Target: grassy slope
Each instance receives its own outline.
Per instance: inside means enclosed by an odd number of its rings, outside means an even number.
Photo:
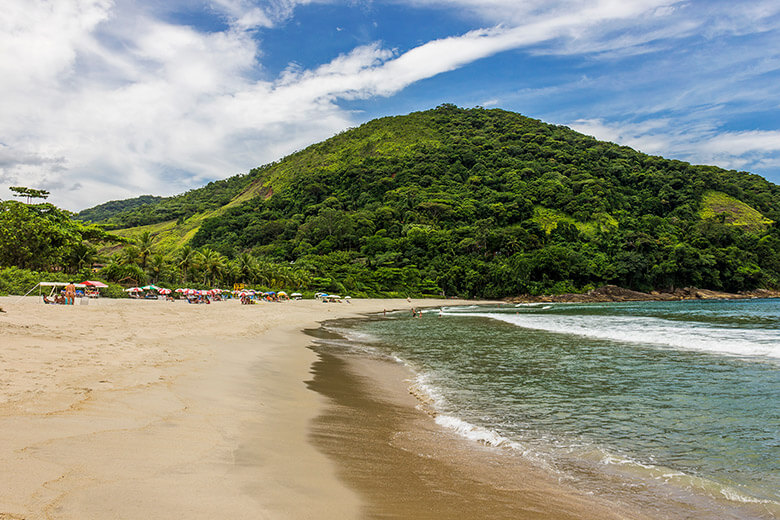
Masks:
[[[430,120],[414,114],[405,117],[415,119],[405,126],[406,131],[402,132],[392,129],[383,128],[386,118],[372,121],[356,129],[341,133],[327,140],[295,153],[270,166],[261,173],[243,191],[224,206],[215,210],[196,214],[177,225],[175,220],[113,231],[118,235],[134,239],[148,230],[155,238],[155,246],[165,252],[173,251],[183,246],[194,236],[203,221],[219,215],[230,208],[258,196],[267,197],[288,187],[298,179],[297,172],[317,170],[332,171],[335,167],[350,162],[352,157],[360,157],[367,152],[377,156],[402,154],[413,145],[424,143],[434,146],[441,144],[436,130],[430,126]]]
[[[765,217],[757,210],[739,200],[724,193],[715,191],[707,191],[702,198],[702,204],[698,215],[703,219],[711,219],[723,215],[725,224],[743,227],[747,229],[756,230],[763,229],[772,224],[773,221]]]

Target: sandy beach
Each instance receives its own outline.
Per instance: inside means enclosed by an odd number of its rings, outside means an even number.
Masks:
[[[501,518],[639,518],[563,487],[519,462],[510,466],[441,430],[415,405],[400,369],[362,363],[339,368],[310,349],[312,338],[302,333],[323,321],[394,309],[444,304],[434,300],[353,300],[351,304],[325,304],[308,301],[243,306],[234,301],[199,306],[178,302],[99,299],[71,307],[42,305],[38,298],[0,297],[0,387],[0,519],[341,518],[441,518],[460,510],[462,518],[478,518],[498,511]],[[410,490],[412,476],[432,484]],[[434,453],[437,447],[448,446],[448,453]],[[446,495],[463,497],[451,502]]]

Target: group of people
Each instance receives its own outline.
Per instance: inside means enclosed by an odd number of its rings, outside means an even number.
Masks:
[[[74,282],[70,281],[65,287],[63,291],[59,293],[54,295],[53,299],[49,299],[46,295],[43,295],[43,300],[45,304],[52,304],[75,305],[75,298],[77,294],[76,288]]]

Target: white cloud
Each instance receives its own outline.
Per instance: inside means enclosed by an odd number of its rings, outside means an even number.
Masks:
[[[686,124],[681,126],[677,120],[667,119],[653,119],[637,123],[607,122],[597,119],[575,121],[568,126],[575,130],[598,139],[617,143],[628,146],[652,155],[661,155],[698,164],[712,164],[731,169],[773,168],[780,167],[780,131],[721,131],[707,124]]]
[[[242,0],[213,0],[210,5],[227,23],[227,30],[206,32],[164,21],[155,3],[139,7],[129,0],[6,0],[0,33],[0,184],[33,186],[52,190],[51,200],[72,209],[143,193],[173,194],[278,158],[354,124],[353,115],[337,106],[337,100],[392,96],[411,84],[506,50],[521,48],[550,53],[636,53],[697,31],[707,20],[678,15],[687,4],[665,0],[563,0],[518,2],[514,0],[407,0],[406,4],[459,8],[479,15],[491,27],[430,41],[405,51],[387,48],[380,43],[366,44],[311,69],[292,66],[279,76],[262,78],[262,51],[254,32],[281,24],[308,0],[281,0],[259,3]],[[606,124],[594,119],[577,122],[579,129],[654,153],[681,150],[672,123],[657,119],[654,126]],[[773,135],[734,135],[720,143],[709,127],[697,135],[710,138],[712,148],[729,143],[735,155],[763,154],[767,149],[745,149],[746,141],[770,142]],[[769,2],[755,1],[743,13],[738,29],[743,30],[751,19],[777,11]],[[777,58],[763,61],[762,70],[777,68]],[[499,103],[489,97],[484,106]]]

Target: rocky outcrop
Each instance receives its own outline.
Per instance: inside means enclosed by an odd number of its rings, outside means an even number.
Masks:
[[[524,295],[505,299],[511,303],[532,302],[571,302],[575,303],[598,302],[643,301],[669,301],[699,299],[732,299],[771,298],[780,297],[780,290],[762,289],[741,293],[731,293],[697,288],[693,287],[679,288],[671,292],[664,292],[654,291],[647,293],[627,289],[613,285],[606,285],[584,293],[570,293],[555,295]]]

